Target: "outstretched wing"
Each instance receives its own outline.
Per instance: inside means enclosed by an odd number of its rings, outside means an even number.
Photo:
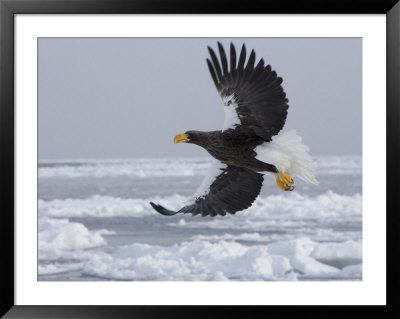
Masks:
[[[223,130],[232,129],[240,125],[242,130],[258,136],[266,141],[270,141],[272,136],[277,135],[284,125],[286,119],[288,106],[288,100],[281,84],[283,79],[277,76],[276,72],[272,70],[270,65],[265,66],[263,58],[255,65],[256,57],[254,50],[251,51],[249,58],[246,65],[246,46],[243,44],[237,63],[237,57],[234,45],[231,42],[230,49],[230,61],[229,65],[223,46],[218,42],[221,64],[214,51],[208,47],[211,59],[207,59],[207,63],[213,80],[218,91],[223,101],[225,113],[225,119]]]
[[[161,214],[169,216],[179,213],[190,213],[194,215],[201,214],[203,217],[208,215],[213,216],[220,215],[224,216],[228,213],[232,214],[250,207],[259,194],[262,186],[263,179],[263,175],[247,169],[216,162],[211,166],[202,183],[192,198],[186,206],[177,211],[172,211],[167,209],[160,205],[150,203],[155,210]]]

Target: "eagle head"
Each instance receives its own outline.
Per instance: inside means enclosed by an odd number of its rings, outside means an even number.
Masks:
[[[185,142],[186,143],[190,143],[197,144],[203,140],[205,132],[195,131],[191,130],[184,133],[180,133],[175,136],[174,139],[174,143],[181,143]]]

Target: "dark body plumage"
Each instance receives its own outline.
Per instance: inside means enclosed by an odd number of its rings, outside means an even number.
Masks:
[[[207,150],[212,157],[226,164],[249,169],[258,172],[272,172],[277,173],[277,168],[273,165],[259,161],[255,158],[256,154],[253,149],[264,142],[263,139],[253,135],[240,134],[240,128],[236,128],[235,130],[230,129],[222,132],[220,131],[202,132],[196,131],[188,131],[189,139],[188,143],[192,143],[200,146]]]
[[[259,194],[262,186],[263,176],[262,172],[279,172],[274,165],[260,161],[256,157],[255,148],[265,142],[270,142],[273,136],[279,133],[284,125],[287,115],[288,101],[281,85],[282,79],[271,69],[270,65],[265,66],[262,58],[256,65],[256,57],[253,49],[246,64],[246,48],[244,44],[238,57],[234,45],[230,44],[230,60],[229,65],[223,46],[218,42],[221,64],[213,50],[209,47],[210,58],[207,62],[211,76],[223,102],[226,113],[224,126],[222,130],[209,132],[189,131],[184,134],[180,134],[182,141],[198,145],[206,149],[210,155],[219,161],[212,166],[209,173],[189,204],[177,211],[172,211],[151,202],[152,207],[163,215],[173,215],[177,213],[187,213],[216,216],[239,211],[250,207]]]

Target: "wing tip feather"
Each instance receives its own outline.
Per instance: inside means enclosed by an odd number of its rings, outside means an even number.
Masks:
[[[150,204],[156,211],[162,215],[167,216],[171,216],[176,214],[179,212],[175,212],[167,209],[160,205],[158,205],[152,202],[150,202]]]

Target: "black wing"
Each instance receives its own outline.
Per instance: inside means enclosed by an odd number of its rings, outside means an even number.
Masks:
[[[272,136],[277,135],[284,125],[287,116],[288,104],[288,100],[281,84],[283,79],[277,76],[276,72],[272,70],[270,65],[265,66],[262,58],[256,65],[256,56],[254,50],[251,51],[249,58],[246,65],[246,46],[243,44],[237,63],[237,57],[235,48],[231,42],[230,48],[230,61],[229,65],[223,46],[218,42],[221,64],[220,64],[214,51],[208,47],[211,58],[206,60],[213,80],[222,99],[224,104],[224,108],[226,112],[223,130],[232,129],[239,125],[245,130],[260,137],[266,141],[270,141]]]
[[[228,213],[232,214],[250,207],[259,194],[263,181],[263,175],[247,169],[223,164],[216,162],[210,169],[199,188],[191,200],[189,204],[177,211],[172,211],[167,209],[160,205],[150,203],[155,210],[161,214],[169,216],[179,213],[190,213],[194,215],[201,214],[203,217],[208,215],[213,216],[220,215],[224,216]]]

